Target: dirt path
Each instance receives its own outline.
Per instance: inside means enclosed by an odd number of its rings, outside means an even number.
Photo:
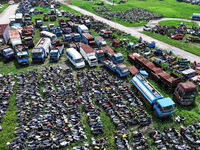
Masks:
[[[18,4],[14,4],[16,5],[11,5],[6,8],[0,15],[0,24],[8,24],[10,22],[9,19],[10,15],[14,15],[16,10],[18,6]]]
[[[91,15],[94,16],[95,19],[102,21],[108,24],[113,27],[117,26],[116,27],[116,28],[124,31],[128,33],[131,33],[131,35],[137,38],[143,37],[141,38],[146,41],[154,41],[156,42],[156,46],[165,50],[172,50],[174,54],[178,56],[183,58],[187,58],[188,60],[192,61],[192,62],[196,60],[200,61],[200,57],[191,53],[185,51],[181,49],[165,43],[163,42],[146,35],[141,33],[141,31],[140,33],[141,27],[127,27],[122,25],[106,19],[96,15],[90,12],[80,8],[74,5],[70,5],[65,2],[65,0],[59,0],[59,1],[80,12],[83,14],[87,15]]]

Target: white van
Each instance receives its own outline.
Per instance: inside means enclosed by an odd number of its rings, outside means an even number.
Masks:
[[[57,39],[57,36],[54,34],[50,32],[46,31],[41,31],[40,33],[40,37],[46,37],[50,38],[52,44],[55,44]]]
[[[85,67],[85,63],[80,53],[73,48],[68,48],[66,51],[66,56],[75,67],[76,68],[81,68]]]

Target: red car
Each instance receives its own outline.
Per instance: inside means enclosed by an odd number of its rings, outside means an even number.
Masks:
[[[194,66],[197,74],[200,74],[200,61],[194,61]]]
[[[184,36],[183,34],[174,34],[176,35],[172,35],[171,38],[172,39],[178,40],[182,40]]]

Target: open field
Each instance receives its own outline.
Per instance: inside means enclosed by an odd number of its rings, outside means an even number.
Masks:
[[[111,5],[105,3],[105,6],[109,7],[111,10],[112,11],[117,11],[121,10],[125,11],[132,8],[136,7],[139,8],[143,8],[155,13],[159,13],[163,15],[163,17],[181,18],[190,19],[193,13],[198,13],[199,11],[199,6],[185,3],[180,3],[176,1],[172,0],[166,0],[162,1],[156,0],[147,0],[143,1],[141,0],[139,1],[135,0],[131,0],[123,4],[113,5],[115,6]],[[95,5],[93,5],[93,3],[102,2],[100,1],[90,1],[72,0],[71,3],[77,6],[87,10],[93,13],[98,14],[91,8],[94,7],[99,7],[101,6]],[[140,24],[131,24],[124,21],[120,21],[120,22],[117,20],[120,24],[127,26],[140,26],[144,24],[145,24],[145,22]]]
[[[161,21],[157,23],[163,26],[165,25],[166,26],[172,26],[179,27],[180,25],[180,23],[182,23],[186,25],[186,27],[196,27],[194,26],[198,27],[199,26],[195,23],[186,21],[178,20],[163,20],[165,21]]]
[[[152,114],[152,112],[149,108],[145,107],[147,109],[147,113],[152,117],[153,123],[148,130],[149,131],[154,128],[161,130],[165,127],[170,127],[171,124],[174,124],[177,129],[179,129],[180,125],[188,125],[200,121],[199,108],[200,98],[199,94],[196,98],[196,101],[194,105],[187,107],[189,106],[183,107],[185,106],[176,105],[176,112],[174,116],[173,115],[173,120],[167,120],[163,123],[160,119],[155,118]],[[9,102],[10,102],[9,108],[3,118],[2,125],[3,129],[0,133],[0,149],[8,149],[8,146],[6,146],[6,142],[12,140],[15,136],[14,132],[17,125],[16,106],[15,102],[17,83],[14,88],[15,90]],[[0,60],[0,73],[6,73],[4,74],[13,73],[11,74],[19,73],[23,71],[27,72],[28,70],[37,68],[40,73],[42,68],[46,67],[55,66],[59,65],[64,68],[68,65],[74,69],[74,73],[75,75],[78,70],[75,70],[70,63],[66,58],[64,53],[58,63],[50,63],[48,57],[44,64],[35,64],[28,66],[23,67],[19,65],[16,60],[12,61],[8,63],[4,64],[2,57]],[[104,125],[105,130],[104,134],[96,137],[99,138],[105,135],[108,139],[109,146],[107,150],[113,150],[117,148],[114,141],[114,133],[116,129],[108,116],[107,116],[105,111],[101,108],[101,115],[100,115],[102,122]],[[91,144],[91,137],[93,137],[92,133],[87,120],[87,115],[80,108],[83,119],[82,121],[85,126],[85,132],[88,138],[86,141]],[[152,80],[150,79],[150,83],[158,89],[164,97],[171,97],[172,99],[172,94],[167,91],[160,86]],[[125,58],[125,63],[128,67],[132,65],[127,58],[127,54],[131,52],[125,48],[116,48],[117,51],[122,53]],[[131,36],[120,36],[113,34],[118,40],[124,38],[135,43],[139,40]],[[175,123],[174,120],[177,115],[185,116],[187,117],[186,121],[182,123]],[[131,79],[131,75],[125,79],[123,79],[130,87],[132,86]],[[39,39],[39,29],[36,29],[36,34],[34,35],[35,43],[37,43]],[[95,68],[91,68],[87,65],[84,70],[90,69],[91,70],[95,69],[96,70],[103,69],[100,64]],[[78,13],[66,6],[62,6],[62,7],[58,9],[69,10],[73,13]],[[84,142],[73,143],[70,147],[66,147],[72,149],[72,146],[82,145]],[[33,22],[37,18],[42,18],[44,15],[33,15]],[[95,36],[99,35],[94,30],[90,30],[91,35]],[[130,131],[141,130],[137,127],[132,127],[134,128],[130,128]],[[148,132],[144,134],[148,137],[148,142],[152,144],[152,140],[147,136]],[[49,10],[38,7],[38,9],[46,12]],[[56,26],[58,26],[58,18],[56,21],[50,23],[55,23]],[[111,42],[109,39],[107,42],[109,46],[111,46]],[[50,22],[44,22],[43,21],[44,25],[48,25]],[[150,146],[151,149],[156,149],[155,146]],[[41,76],[38,77],[41,79]],[[112,47],[111,47],[111,48],[116,49]],[[31,52],[31,50],[28,51]]]

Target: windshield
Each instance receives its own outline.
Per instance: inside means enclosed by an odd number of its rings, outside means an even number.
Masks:
[[[122,68],[124,69],[120,69],[122,73],[125,73],[129,71],[128,68]]]
[[[49,56],[53,57],[57,56],[57,52],[54,52],[49,54],[51,55]]]
[[[80,35],[75,35],[76,38],[80,38]]]
[[[104,53],[97,53],[98,57],[104,57]]]
[[[44,53],[41,52],[37,52],[39,53],[32,53],[32,56],[40,56]]]
[[[20,59],[25,59],[30,58],[26,55],[22,55],[17,57]]]
[[[95,59],[90,59],[91,62],[95,62],[98,61],[94,58]]]
[[[197,64],[197,67],[200,68],[200,64]]]
[[[117,59],[115,60],[119,61],[124,60],[124,57],[123,56],[119,56],[115,58]]]
[[[7,55],[14,53],[13,52],[13,51],[11,49],[5,52]]]
[[[76,59],[75,62],[75,63],[79,63],[83,62],[83,59],[81,57],[80,59]]]
[[[165,113],[175,110],[175,105],[171,105],[171,106],[164,107],[162,108],[162,112]]]
[[[197,93],[197,91],[195,90],[193,91],[188,91],[184,92],[183,97],[184,98],[190,99],[191,98],[195,98]]]
[[[52,41],[55,41],[57,38],[57,36],[52,36]]]

